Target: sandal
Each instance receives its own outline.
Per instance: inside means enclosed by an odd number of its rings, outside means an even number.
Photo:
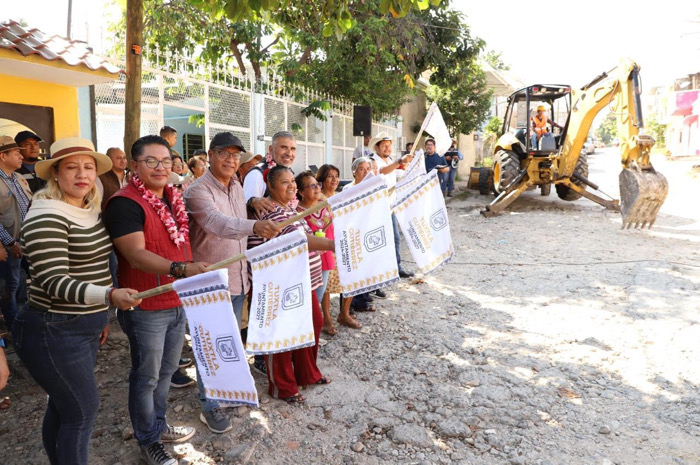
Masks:
[[[340,325],[348,327],[355,329],[359,329],[362,328],[362,323],[357,320],[351,316],[349,321],[344,320],[339,317],[337,320]]]
[[[331,326],[327,328],[323,326],[322,331],[326,334],[332,336],[334,336],[338,334],[338,330],[335,326]]]
[[[0,400],[0,410],[2,410],[10,408],[11,404],[11,401],[9,397],[5,397],[1,399]]]
[[[305,402],[305,399],[301,394],[297,393],[296,394],[290,397],[282,398],[279,399],[282,400],[288,403],[289,404],[301,404]]]
[[[317,382],[313,383],[315,385],[326,385],[331,384],[332,381],[331,380],[327,378],[322,376]],[[305,385],[301,388],[305,390],[312,385]]]

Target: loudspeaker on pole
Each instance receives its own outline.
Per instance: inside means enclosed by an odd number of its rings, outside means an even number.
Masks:
[[[355,105],[353,109],[353,136],[360,136],[371,135],[372,121],[372,112],[370,106]]]

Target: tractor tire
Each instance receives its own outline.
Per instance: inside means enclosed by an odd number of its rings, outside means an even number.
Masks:
[[[513,151],[499,150],[496,155],[494,164],[493,173],[494,194],[497,196],[507,187],[520,172],[520,160],[517,154]]]
[[[574,201],[580,199],[582,195],[566,186],[558,184],[555,187],[559,198],[566,201]],[[589,170],[587,155],[582,151],[576,164],[574,172],[585,178],[588,178]],[[571,181],[578,186],[586,190],[586,185],[579,181],[572,178]]]
[[[551,184],[544,184],[540,185],[541,193],[540,191],[541,196],[549,196],[551,191]]]
[[[491,169],[487,168],[480,168],[479,171],[478,184],[478,188],[480,195],[487,195],[491,193],[493,188],[492,187],[493,181],[491,171]]]

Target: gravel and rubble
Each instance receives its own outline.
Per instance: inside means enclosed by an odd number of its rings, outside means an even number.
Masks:
[[[700,278],[700,219],[662,215],[653,231],[619,231],[619,217],[588,202],[565,203],[528,192],[507,214],[486,220],[477,211],[489,199],[466,193],[448,202],[456,255],[453,262],[428,276],[405,280],[387,290],[387,300],[376,299],[377,313],[359,315],[365,326],[359,331],[342,328],[336,337],[325,336],[319,352],[319,366],[333,384],[308,388],[306,405],[296,407],[268,397],[266,378],[253,369],[261,400],[260,408],[241,407],[224,410],[233,423],[233,431],[224,435],[211,434],[198,419],[199,409],[195,387],[170,391],[169,422],[195,426],[198,432],[190,442],[173,447],[181,464],[379,464],[383,463],[552,465],[557,464],[700,464]],[[91,463],[131,465],[140,462],[127,411],[128,340],[114,321],[109,341],[100,351],[96,371],[103,403],[91,442]],[[12,408],[0,411],[0,462],[6,465],[46,464],[39,434],[46,396],[19,368],[2,394],[11,398]]]

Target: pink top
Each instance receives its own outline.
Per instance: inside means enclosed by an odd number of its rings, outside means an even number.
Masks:
[[[314,233],[325,228],[325,237],[334,241],[334,231],[332,221],[333,217],[330,209],[327,207],[319,211],[310,215],[305,218],[306,222]],[[335,269],[336,266],[334,254],[331,250],[321,253],[322,270],[325,271]],[[302,212],[306,209],[298,205],[297,211]]]

